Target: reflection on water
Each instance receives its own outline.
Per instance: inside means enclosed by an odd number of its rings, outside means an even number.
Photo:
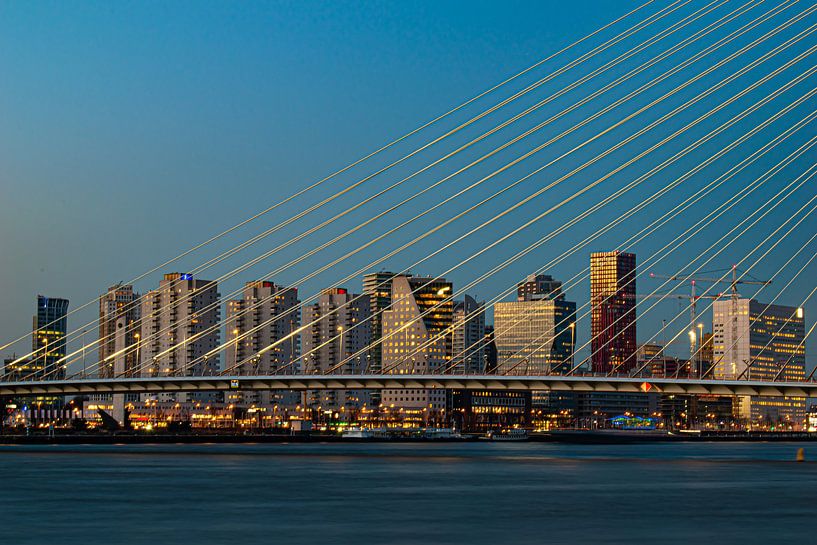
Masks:
[[[794,463],[797,448],[802,447],[817,460],[817,444],[663,444],[608,446],[481,442],[464,444],[358,444],[180,445],[0,447],[0,544],[82,543],[301,544],[374,544],[641,543],[710,543],[716,535],[720,543],[813,543],[817,490],[817,463]]]

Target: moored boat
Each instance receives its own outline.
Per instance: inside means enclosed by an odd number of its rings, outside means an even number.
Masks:
[[[493,441],[527,441],[529,438],[527,430],[513,428],[515,429],[506,429],[488,432],[486,438]]]

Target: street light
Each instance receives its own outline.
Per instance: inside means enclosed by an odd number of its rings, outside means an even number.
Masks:
[[[691,354],[689,365],[689,373],[691,377],[692,372],[692,368],[694,364],[695,360],[695,355],[697,351],[697,337],[694,328],[689,331],[690,345],[690,356]]]

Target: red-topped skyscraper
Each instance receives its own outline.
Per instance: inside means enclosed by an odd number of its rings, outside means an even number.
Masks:
[[[629,371],[635,366],[636,360],[636,254],[615,251],[591,253],[591,363],[593,372],[607,373],[612,371],[616,373]]]

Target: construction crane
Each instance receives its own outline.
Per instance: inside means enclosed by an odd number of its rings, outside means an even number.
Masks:
[[[695,333],[695,329],[697,316],[697,301],[702,298],[715,299],[722,297],[721,293],[713,295],[696,295],[695,280],[691,280],[691,295],[671,293],[653,294],[638,297],[644,298],[667,299],[671,298],[674,299],[688,300],[690,304],[691,320],[692,329],[689,333],[690,347],[690,376],[692,376],[693,367],[697,369],[700,357],[696,361],[696,355],[700,356],[699,353],[698,342],[703,343],[703,324],[697,324],[700,329],[698,334]],[[651,277],[659,276],[651,274]]]
[[[658,294],[652,294],[643,296],[639,296],[639,298],[645,298],[668,299],[668,298],[677,299],[688,300],[690,304],[691,323],[694,325],[697,317],[697,301],[702,298],[713,299],[718,299],[722,297],[722,293],[711,295],[697,295],[696,292],[695,280],[691,280],[691,292],[689,295],[672,293]],[[671,278],[658,275],[651,274],[651,277],[664,278]]]
[[[715,284],[720,283],[730,284],[731,296],[735,299],[739,298],[737,284],[762,285],[768,285],[773,282],[770,280],[750,280],[738,279],[737,274],[737,265],[731,266],[732,278],[729,280],[722,278],[712,278],[698,277],[691,275],[672,275],[672,276],[650,273],[650,278],[661,278],[674,281],[692,281],[693,295],[694,297],[695,283],[696,281]]]
[[[661,278],[673,281],[690,281],[692,286],[691,306],[692,320],[692,324],[694,329],[696,316],[696,303],[697,299],[703,297],[716,299],[722,297],[722,293],[715,296],[696,296],[695,291],[695,282],[701,282],[714,284],[723,283],[730,284],[731,312],[731,338],[734,343],[738,337],[738,328],[737,324],[738,310],[738,303],[740,296],[738,289],[738,284],[755,285],[767,286],[771,284],[772,280],[750,280],[738,279],[738,270],[736,265],[731,266],[731,279],[717,278],[698,277],[691,275],[662,275],[654,273],[650,273],[650,278]],[[694,330],[690,334],[690,340],[693,341]]]

